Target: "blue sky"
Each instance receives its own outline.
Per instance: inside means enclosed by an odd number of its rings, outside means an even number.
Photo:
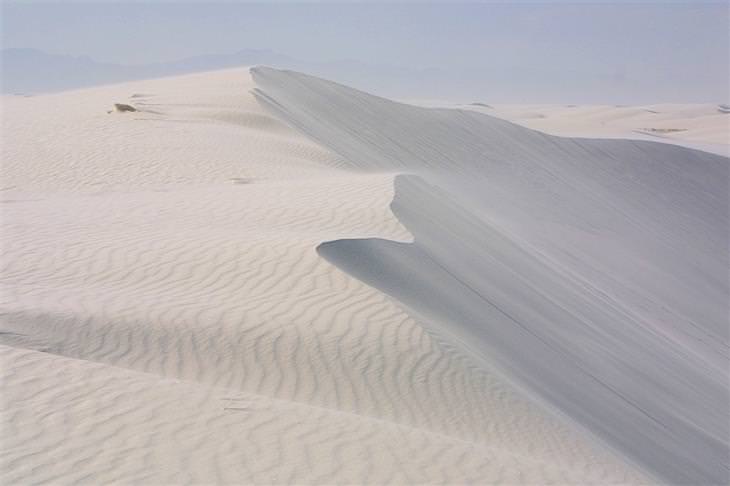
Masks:
[[[591,2],[386,4],[218,3],[135,2],[123,4],[107,2],[81,3],[62,2],[46,3],[2,2],[2,47],[30,47],[61,54],[88,55],[98,60],[125,63],[165,61],[201,54],[226,53],[248,48],[268,49],[313,62],[351,59],[365,62],[417,68],[436,67],[459,70],[501,72],[543,77],[550,84],[595,82],[597,93],[605,83],[636,83],[637,96],[657,85],[674,101],[696,101],[703,96],[727,101],[730,51],[728,4],[721,2],[661,2],[641,3],[621,2],[601,3]]]

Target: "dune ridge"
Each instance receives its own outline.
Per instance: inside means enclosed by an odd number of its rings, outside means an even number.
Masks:
[[[259,67],[252,69],[259,99],[281,118],[348,161],[352,167],[366,172],[399,171],[392,210],[415,238],[413,245],[377,239],[342,239],[320,245],[319,253],[354,275],[399,300],[436,333],[466,353],[495,368],[652,473],[671,483],[720,484],[728,481],[728,332],[728,158],[679,146],[642,141],[554,137],[472,111],[422,108],[396,103],[302,74]]]
[[[343,271],[316,254],[320,243],[345,238],[412,242],[412,236],[391,211],[394,171],[369,174],[350,170],[347,159],[304,136],[262,106],[251,92],[256,86],[246,68],[3,100],[2,257],[0,336],[2,359],[2,433],[0,467],[3,483],[51,482],[56,483],[397,483],[646,483],[652,479],[550,413],[497,373],[426,330],[426,324],[391,297]],[[114,103],[129,103],[140,112],[107,113]]]

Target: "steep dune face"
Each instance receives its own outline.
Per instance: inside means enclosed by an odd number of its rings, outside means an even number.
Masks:
[[[360,170],[414,173],[398,177],[392,211],[416,238],[412,245],[375,239],[333,241],[319,246],[320,254],[367,283],[400,300],[438,336],[489,367],[495,367],[530,392],[664,480],[677,483],[725,483],[728,479],[728,281],[728,158],[676,146],[639,141],[575,139],[550,136],[477,113],[406,106],[297,73],[256,68],[251,71],[259,89],[254,94],[276,114]]]

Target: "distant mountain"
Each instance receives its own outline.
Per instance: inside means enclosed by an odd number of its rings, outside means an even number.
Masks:
[[[148,79],[243,66],[261,65],[298,71],[325,78],[379,95],[392,98],[429,99],[437,98],[468,102],[484,94],[485,86],[489,86],[492,93],[499,94],[498,86],[514,86],[514,82],[507,73],[464,72],[439,68],[425,68],[421,69],[380,64],[371,64],[349,59],[329,62],[314,62],[296,59],[270,50],[245,49],[231,54],[217,54],[197,56],[170,62],[130,65],[100,62],[86,56],[57,55],[34,49],[22,48],[0,49],[0,92],[4,94],[39,94],[135,80]],[[488,78],[495,78],[495,74],[504,78],[489,83]]]
[[[418,96],[432,94],[434,86],[438,86],[447,72],[431,68],[423,70],[382,65],[372,65],[352,60],[346,60],[323,63],[303,61],[268,50],[245,49],[232,54],[208,55],[197,56],[171,62],[134,65],[128,65],[100,62],[85,56],[81,57],[51,54],[39,50],[14,48],[0,50],[1,92],[5,94],[33,94],[66,90],[127,81],[145,79],[243,66],[264,65],[281,68],[303,71],[388,96]]]
[[[650,79],[632,79],[586,72],[578,67],[571,70],[520,65],[518,59],[510,66],[476,64],[460,68],[446,67],[419,68],[367,63],[355,60],[343,60],[328,62],[315,62],[297,59],[269,50],[246,49],[230,54],[201,55],[170,62],[130,65],[100,62],[88,57],[50,54],[39,50],[13,48],[0,50],[0,92],[7,94],[32,94],[61,91],[92,86],[244,66],[263,65],[302,72],[331,80],[385,97],[398,99],[445,100],[464,103],[481,102],[500,103],[647,104],[665,102],[718,102],[710,96],[699,91],[691,96],[680,96],[671,82],[657,84]]]
[[[2,93],[32,93],[51,92],[133,80],[144,79],[240,66],[262,64],[285,67],[295,61],[286,56],[265,50],[243,50],[233,54],[197,56],[173,62],[138,65],[123,65],[96,61],[86,56],[79,57],[46,53],[35,49],[14,49],[0,50],[1,86]]]

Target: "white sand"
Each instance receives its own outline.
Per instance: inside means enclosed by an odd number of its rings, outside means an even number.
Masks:
[[[318,247],[321,254],[352,274],[401,301],[435,333],[486,366],[497,369],[547,403],[561,410],[578,427],[585,427],[666,482],[688,484],[725,484],[730,470],[730,387],[726,376],[730,363],[730,331],[727,327],[730,159],[662,142],[555,137],[472,111],[424,108],[400,104],[302,74],[259,68],[253,71],[262,102],[311,137],[345,157],[352,166],[367,171],[399,170],[392,211],[415,237],[412,245],[379,238],[335,240]]]
[[[420,106],[465,109],[504,119],[528,128],[563,137],[600,138],[613,138],[655,141],[685,146],[730,157],[730,106],[719,104],[663,104],[636,106],[608,105],[563,105],[489,104],[477,102],[473,104],[456,104],[443,101],[420,100],[414,102]]]
[[[347,170],[348,161],[287,127],[257,102],[248,70],[237,69],[32,97],[3,97],[2,240],[2,432],[0,468],[3,483],[432,483],[642,483],[651,479],[575,424],[451,342],[435,342],[428,325],[389,296],[349,275],[319,256],[315,249],[324,241],[371,238],[410,243],[412,237],[390,210],[395,169],[366,173]],[[130,103],[141,112],[107,113],[115,103]]]

